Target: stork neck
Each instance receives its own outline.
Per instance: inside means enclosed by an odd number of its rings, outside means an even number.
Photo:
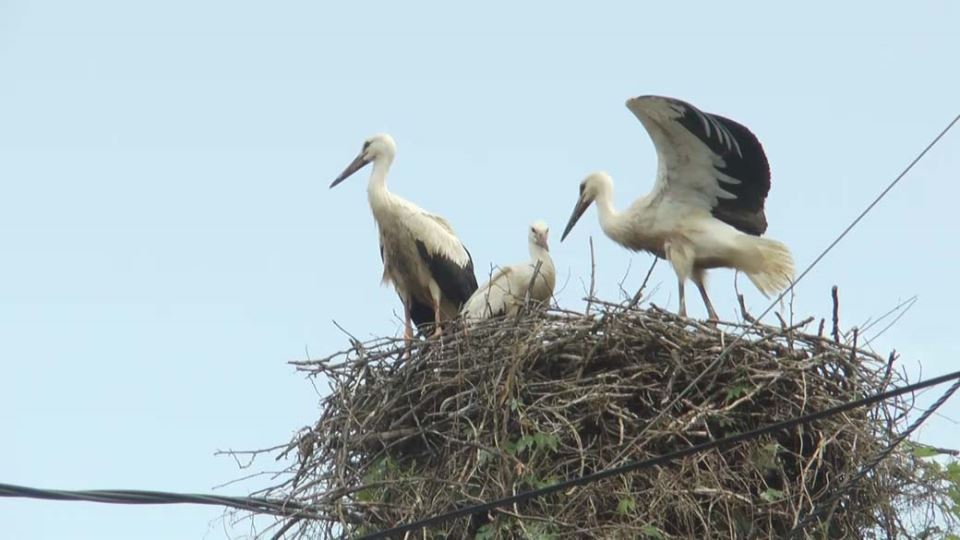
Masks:
[[[531,262],[535,264],[538,260],[548,261],[550,258],[548,250],[535,243],[531,242],[529,245],[529,250]]]
[[[388,194],[386,183],[386,178],[392,162],[392,158],[380,155],[374,159],[371,173],[368,185],[368,196],[371,202]]]
[[[603,191],[594,199],[597,206],[600,224],[605,233],[610,235],[612,230],[615,229],[620,217],[620,213],[614,208],[612,194],[608,191]]]

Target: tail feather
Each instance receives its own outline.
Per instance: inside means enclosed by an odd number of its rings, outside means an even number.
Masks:
[[[757,288],[767,297],[772,296],[789,287],[793,279],[795,270],[792,256],[788,248],[782,243],[772,239],[755,237],[748,237],[753,244],[754,254],[749,264],[743,265],[742,269]]]

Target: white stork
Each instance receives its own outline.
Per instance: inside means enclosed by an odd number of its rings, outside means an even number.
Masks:
[[[462,313],[467,323],[504,315],[514,315],[524,303],[528,293],[530,301],[538,304],[548,302],[552,296],[555,284],[555,268],[549,253],[548,240],[549,229],[544,221],[536,221],[530,227],[528,236],[530,258],[529,262],[500,268],[487,283],[477,289],[463,306]]]
[[[381,258],[384,266],[383,283],[392,283],[404,306],[405,339],[413,339],[411,320],[418,326],[433,323],[435,336],[441,333],[441,321],[455,319],[463,304],[477,288],[472,258],[447,221],[390,192],[386,186],[386,177],[396,153],[396,144],[389,134],[377,134],[365,140],[361,152],[331,184],[332,188],[369,163],[374,163],[367,188],[369,204],[378,227]]]
[[[580,197],[562,236],[561,242],[593,201],[597,203],[601,228],[608,237],[630,250],[649,252],[670,262],[679,280],[679,315],[686,316],[684,284],[688,277],[697,285],[712,321],[719,319],[706,292],[705,273],[709,268],[728,267],[743,271],[759,290],[768,297],[790,285],[794,271],[792,256],[785,244],[761,237],[767,227],[763,204],[770,188],[770,172],[766,156],[758,139],[743,125],[721,116],[702,112],[690,104],[676,99],[656,96],[630,98],[626,104],[647,130],[654,143],[658,158],[658,172],[653,190],[620,213],[613,206],[613,180],[604,171],[591,174],[580,184]]]

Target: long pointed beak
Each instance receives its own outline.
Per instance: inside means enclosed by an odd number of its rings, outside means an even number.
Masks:
[[[561,242],[566,238],[574,226],[590,205],[592,201],[588,199],[585,199],[581,196],[578,201],[564,230],[561,236]]]
[[[344,181],[344,180],[369,163],[369,160],[365,159],[363,153],[361,152],[343,171],[331,184],[329,187],[332,188]]]

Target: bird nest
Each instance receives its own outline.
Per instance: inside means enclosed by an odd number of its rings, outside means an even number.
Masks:
[[[705,325],[653,308],[642,310],[603,304],[590,315],[553,311],[489,321],[465,331],[451,329],[439,340],[418,341],[405,357],[402,340],[353,341],[350,348],[322,360],[295,362],[297,368],[328,382],[330,388],[321,401],[321,416],[279,453],[298,457],[276,485],[260,493],[309,506],[311,517],[280,518],[271,531],[278,536],[320,538],[353,537],[620,465],[626,461],[646,459],[874,394],[905,382],[893,361],[823,335],[823,320],[816,334],[803,332],[812,320],[792,326]],[[909,397],[889,400],[731,446],[699,453],[669,463],[629,472],[536,499],[434,525],[412,538],[755,538],[781,538],[829,496],[840,496],[801,536],[840,538],[899,537],[932,530],[944,520],[943,491],[923,480],[924,462],[909,446],[901,446],[852,487],[839,493],[839,487],[894,440],[913,404]],[[728,348],[716,369],[707,369]]]

